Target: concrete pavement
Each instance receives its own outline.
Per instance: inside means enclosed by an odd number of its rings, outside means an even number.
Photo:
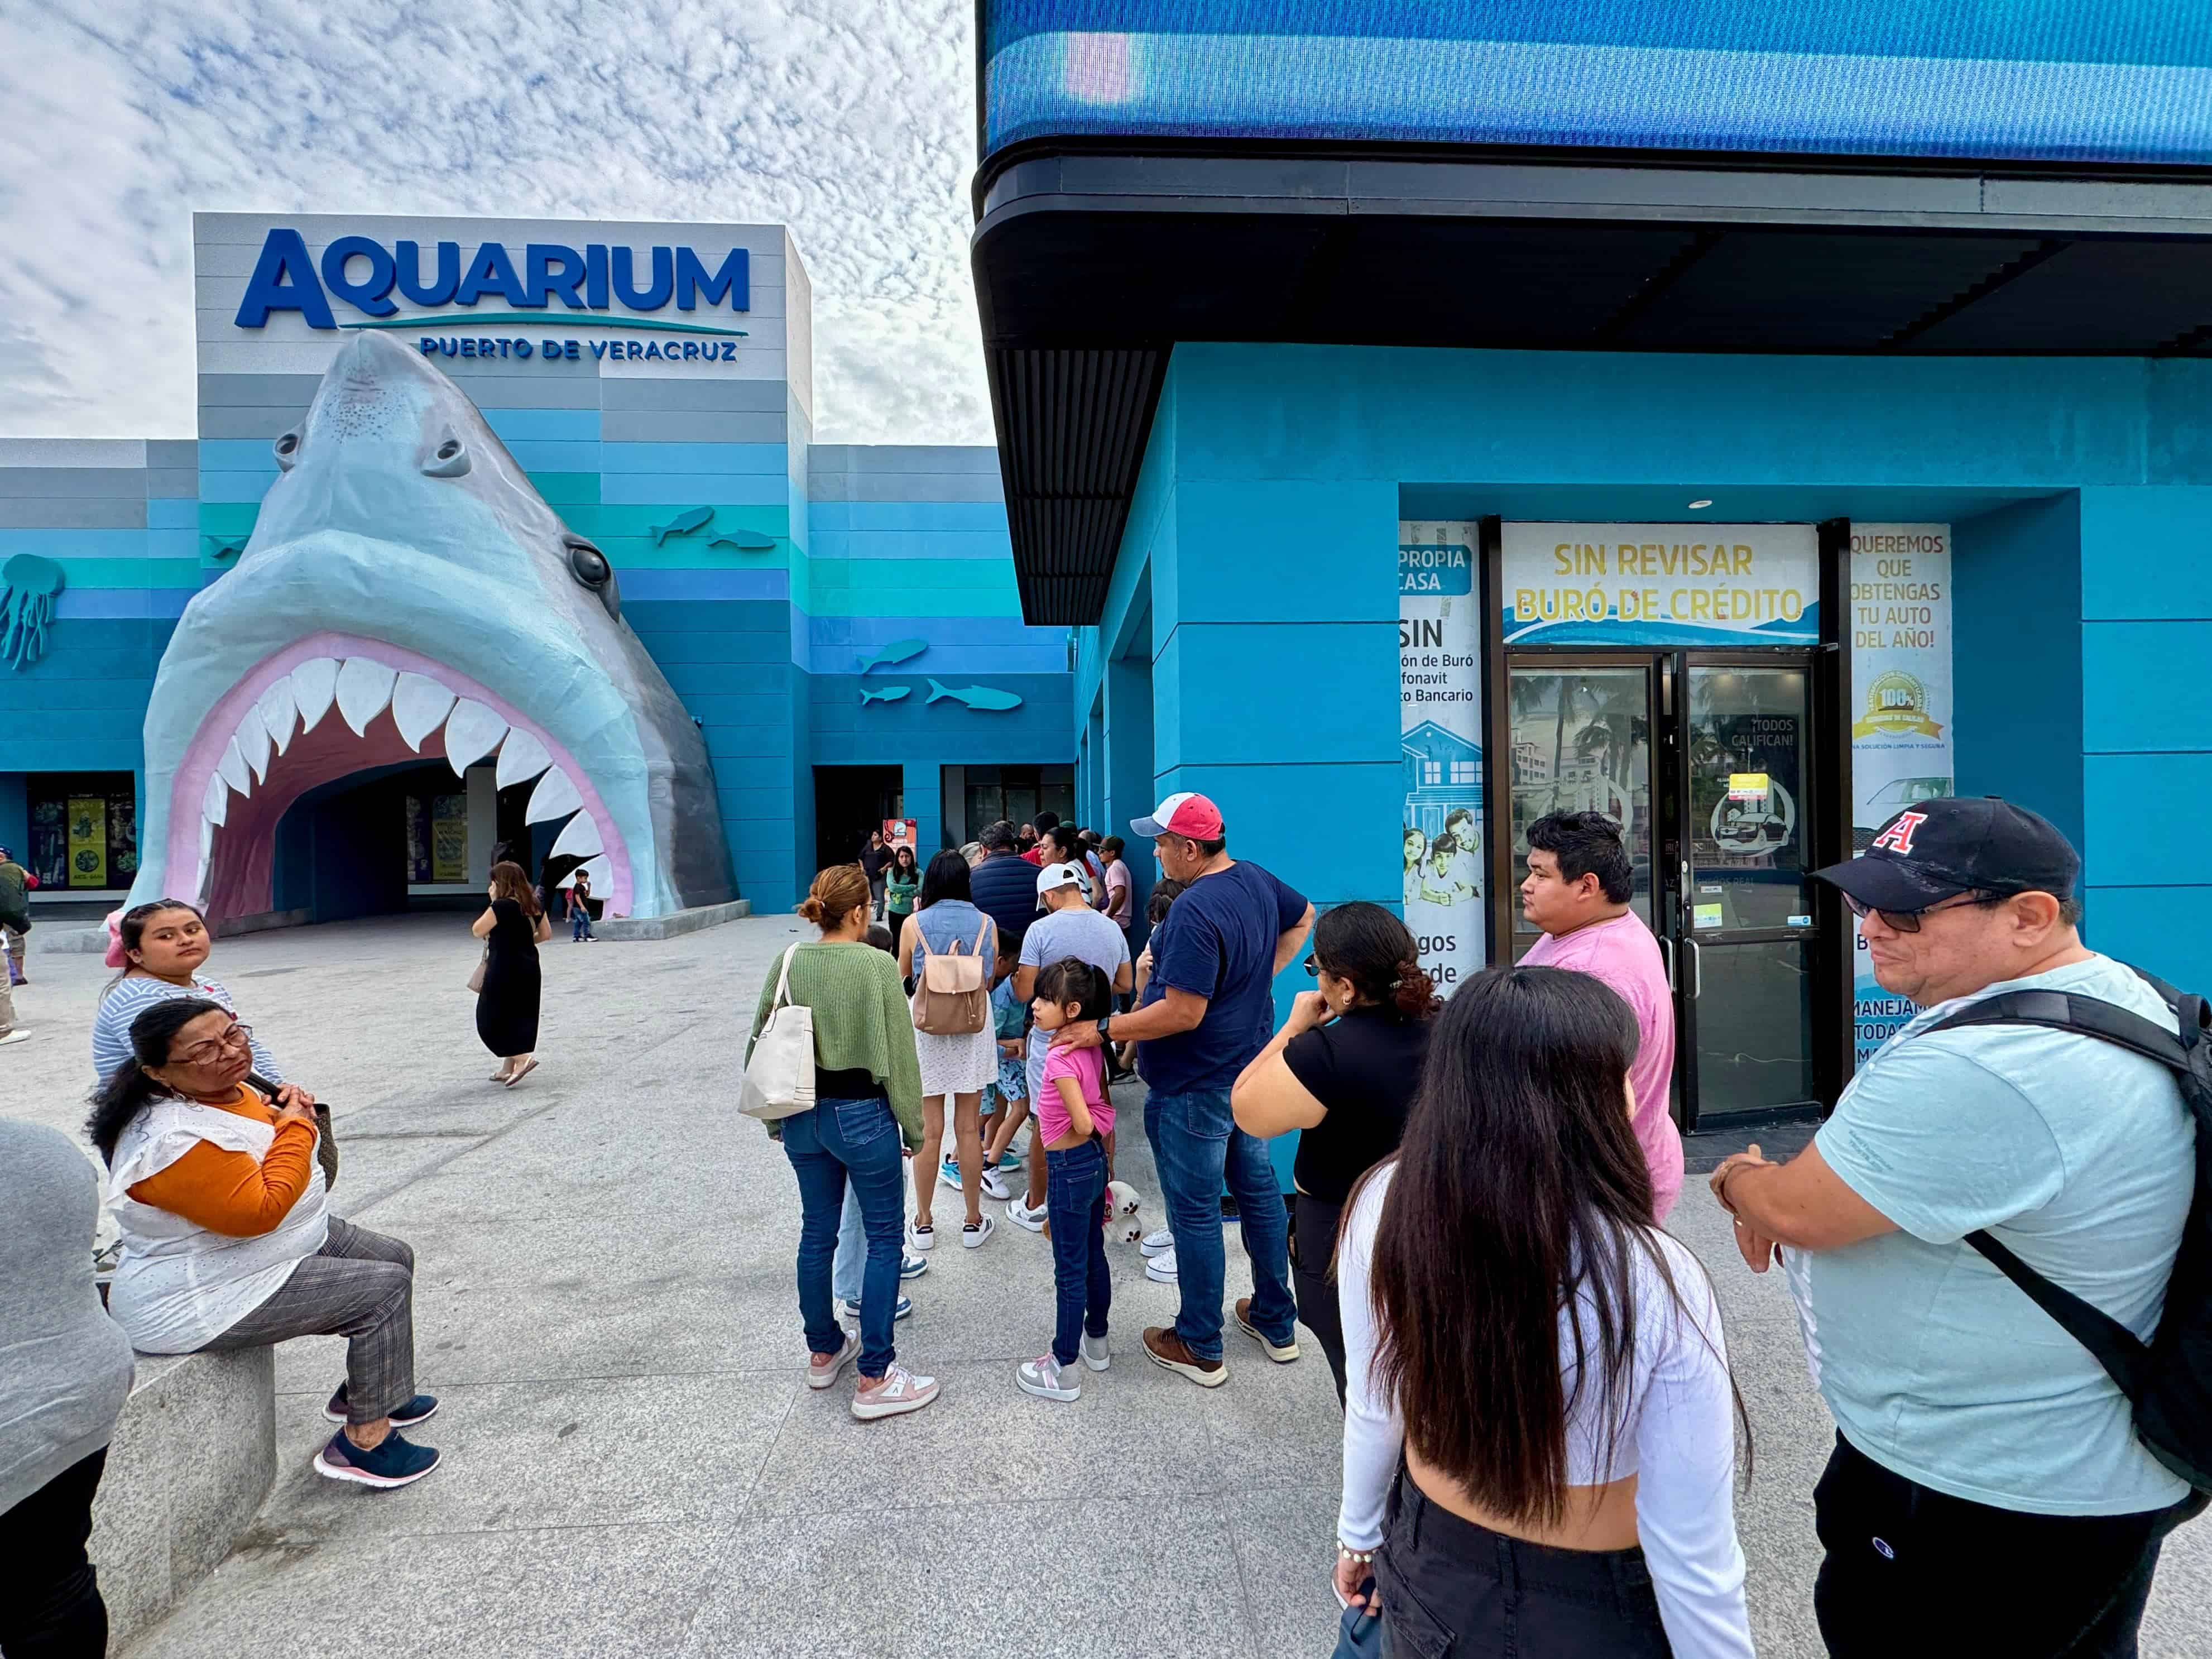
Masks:
[[[809,1392],[792,1282],[797,1191],[778,1148],[734,1109],[735,1073],[763,967],[800,924],[767,916],[665,942],[547,945],[543,1067],[514,1091],[489,1085],[465,986],[475,951],[458,918],[353,923],[221,941],[210,965],[290,1074],[333,1103],[344,1167],[333,1208],[416,1247],[420,1382],[444,1402],[418,1437],[447,1454],[436,1475],[400,1492],[375,1496],[316,1478],[307,1463],[326,1429],[315,1408],[343,1372],[336,1340],[288,1343],[277,1355],[280,1474],[250,1540],[131,1651],[137,1659],[279,1651],[298,1656],[837,1654],[961,1656],[1004,1647],[1079,1656],[1320,1654],[1332,1642],[1334,1606],[1326,1585],[1336,1498],[1339,1418],[1321,1356],[1277,1367],[1231,1327],[1228,1386],[1204,1392],[1146,1363],[1135,1333],[1172,1316],[1174,1290],[1145,1279],[1136,1251],[1117,1252],[1112,1367],[1068,1407],[1019,1395],[1012,1368],[1049,1341],[1049,1247],[1007,1224],[979,1252],[941,1244],[897,1334],[902,1359],[946,1380],[944,1400],[920,1416],[862,1425],[845,1413],[846,1390]],[[1693,1184],[1674,1224],[1714,1271],[1757,1446],[1756,1475],[1738,1510],[1762,1653],[1819,1656],[1808,1595],[1818,1559],[1809,1497],[1832,1431],[1808,1384],[1793,1312],[1777,1278],[1753,1279],[1735,1261],[1723,1219]],[[17,1008],[36,1040],[0,1053],[0,1109],[73,1127],[82,1117],[98,959],[39,955]],[[2200,1523],[2169,1542],[2142,1651],[2167,1659],[2204,1652],[2212,1609],[2212,1532]],[[1121,1137],[1121,1172],[1158,1208],[1138,1112]]]

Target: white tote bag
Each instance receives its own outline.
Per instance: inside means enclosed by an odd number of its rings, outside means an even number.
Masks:
[[[815,1052],[811,1008],[788,1001],[791,961],[799,946],[794,945],[786,951],[771,1011],[757,1039],[744,1071],[739,1102],[739,1111],[758,1120],[776,1121],[815,1109]]]

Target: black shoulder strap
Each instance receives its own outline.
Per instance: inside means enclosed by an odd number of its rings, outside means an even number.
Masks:
[[[1965,1027],[2008,1024],[2037,1026],[2068,1031],[2109,1042],[2166,1066],[2186,1080],[2192,1071],[2188,1042],[2142,1017],[2100,999],[2049,990],[2027,990],[2005,993],[1983,1000],[1931,1026],[1923,1035]],[[1965,1239],[2095,1357],[2125,1395],[2134,1401],[2144,1387],[2149,1350],[2133,1332],[2085,1300],[2051,1281],[1985,1231],[1976,1231]],[[2193,1001],[2148,975],[2141,975],[2170,1003]]]

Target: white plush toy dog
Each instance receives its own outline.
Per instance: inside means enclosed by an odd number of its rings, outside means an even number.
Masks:
[[[1144,1236],[1145,1229],[1134,1219],[1141,1204],[1140,1195],[1127,1182],[1117,1180],[1107,1183],[1104,1229],[1107,1237],[1111,1241],[1125,1244],[1139,1243]]]

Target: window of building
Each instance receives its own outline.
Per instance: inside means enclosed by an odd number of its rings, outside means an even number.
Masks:
[[[1431,760],[1422,762],[1422,781],[1425,786],[1440,785],[1443,780],[1443,766],[1442,763]]]
[[[1480,769],[1479,763],[1469,761],[1455,761],[1450,763],[1450,782],[1455,785],[1480,783]]]
[[[81,773],[32,773],[26,777],[29,829],[27,866],[39,878],[42,890],[119,890],[131,886],[139,865],[135,778],[131,772]]]
[[[1065,819],[1073,813],[1075,796],[1073,765],[1018,766],[970,766],[964,768],[965,838],[972,838],[990,824],[1003,818],[1018,825],[1033,822],[1040,811],[1050,811]]]

